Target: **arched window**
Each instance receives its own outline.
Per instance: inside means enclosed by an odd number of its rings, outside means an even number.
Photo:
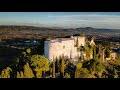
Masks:
[[[64,44],[63,49],[65,49],[65,45]]]

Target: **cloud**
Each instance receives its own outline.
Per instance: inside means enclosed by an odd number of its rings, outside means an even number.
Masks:
[[[120,28],[120,24],[119,26],[120,22],[120,16],[118,15],[107,15],[93,14],[83,14],[85,15],[81,14],[83,15],[64,15],[52,16],[48,16],[48,19],[49,17],[52,21],[53,19],[53,23],[59,23],[57,24],[70,27],[74,27],[72,26],[77,27],[92,26],[100,28]]]
[[[115,20],[119,19],[120,21],[120,16],[118,15],[102,15],[92,14],[88,15],[90,14],[86,15],[87,14],[83,15],[67,15],[53,16],[49,16],[47,17],[52,18],[58,20],[108,20],[115,19]]]
[[[26,25],[30,25],[43,26],[41,25],[46,26],[50,26],[67,27],[72,28],[76,27],[74,28],[82,27],[86,27],[88,26],[98,28],[111,28],[120,29],[120,15],[111,14],[113,15],[107,14],[92,14],[94,13],[89,14],[85,14],[83,13],[79,14],[74,13],[71,15],[72,14],[67,14],[67,16],[65,12],[65,14],[48,14],[48,15],[43,17],[43,16],[36,15],[34,16],[28,16],[30,15],[24,16],[24,15],[20,17],[21,16],[17,16],[17,18],[12,17],[14,16],[8,16],[10,17],[2,15],[0,18],[0,24],[13,24],[20,25],[18,24]],[[4,16],[5,18],[2,17]]]

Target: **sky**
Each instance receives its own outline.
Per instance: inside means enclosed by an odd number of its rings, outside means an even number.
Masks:
[[[52,27],[56,27],[73,28],[86,27],[101,28],[116,29],[120,29],[120,12],[0,12],[0,25],[24,25],[39,26]]]

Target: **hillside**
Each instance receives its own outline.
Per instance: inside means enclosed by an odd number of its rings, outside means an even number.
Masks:
[[[88,27],[83,28],[69,29],[53,28],[42,27],[26,26],[0,26],[0,38],[33,38],[31,37],[39,38],[50,35],[61,36],[66,36],[76,34],[83,33],[87,35],[91,35],[92,33],[92,35],[107,36],[119,36],[120,34],[120,30],[110,29],[99,29]]]

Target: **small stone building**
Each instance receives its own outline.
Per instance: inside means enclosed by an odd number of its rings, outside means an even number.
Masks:
[[[107,60],[115,60],[116,58],[116,53],[112,51],[111,53],[110,51],[110,57],[108,58],[105,59]]]

